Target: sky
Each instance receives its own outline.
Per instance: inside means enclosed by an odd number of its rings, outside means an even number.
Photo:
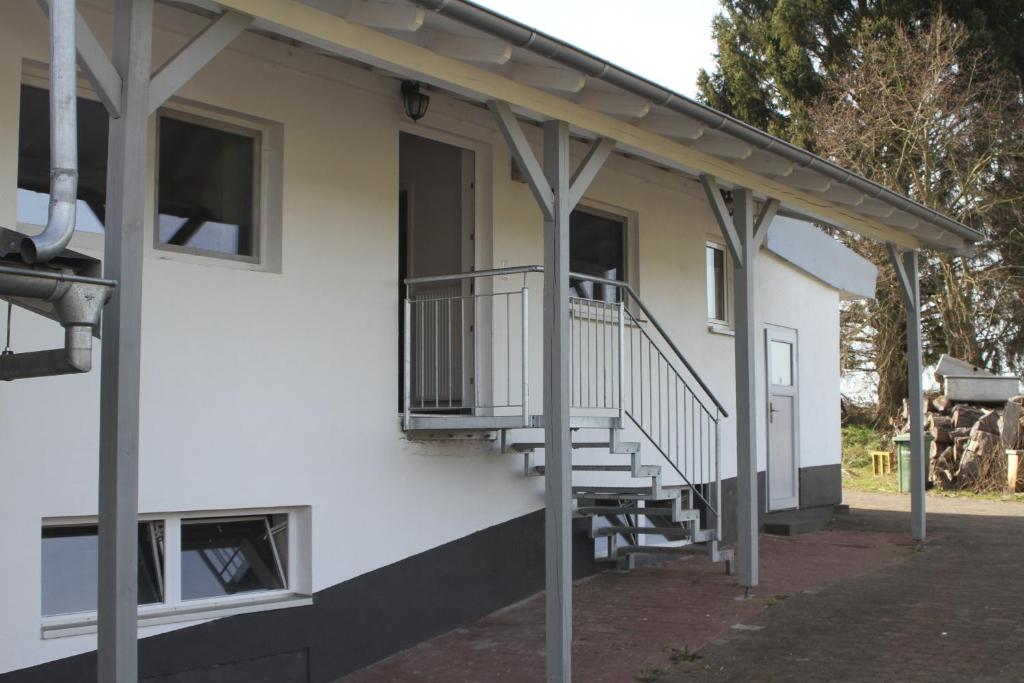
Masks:
[[[715,45],[711,37],[711,20],[720,7],[717,0],[571,0],[475,0],[481,5],[545,32],[678,92],[693,97],[696,93],[696,81],[698,68],[712,68]]]

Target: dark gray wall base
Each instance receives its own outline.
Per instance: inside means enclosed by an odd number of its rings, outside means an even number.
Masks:
[[[800,509],[829,506],[841,503],[842,497],[841,464],[799,468],[800,496]],[[737,478],[730,478],[722,480],[722,493],[725,515],[723,519],[723,542],[728,543],[735,543],[738,536],[736,513],[737,495]],[[766,473],[761,470],[758,474],[758,509],[759,529],[764,530],[766,508]]]
[[[800,508],[818,507],[841,504],[842,500],[842,471],[841,464],[835,464],[803,468],[799,469],[800,495]]]
[[[250,683],[301,683],[330,681],[522,599],[544,589],[544,514],[542,510],[481,531],[318,592],[311,606],[229,617],[145,639],[139,642],[140,680],[149,683],[220,683],[236,681]],[[96,658],[93,652],[1,675],[0,683],[96,680]],[[574,519],[573,550],[574,575],[578,578],[597,572],[593,544],[589,536],[589,519]],[[358,546],[349,539],[344,543],[358,553]]]

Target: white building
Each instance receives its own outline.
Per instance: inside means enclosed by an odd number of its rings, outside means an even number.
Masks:
[[[524,28],[464,2],[190,0],[155,4],[151,70],[172,58],[223,9],[219,24],[177,62],[150,89],[170,95],[145,122],[145,176],[111,182],[102,62],[80,27],[78,228],[60,264],[119,280],[119,307],[139,291],[104,254],[106,196],[117,181],[144,191],[141,357],[137,452],[126,420],[113,420],[126,459],[138,458],[138,678],[185,682],[216,666],[216,680],[329,681],[545,588],[545,552],[564,569],[569,558],[545,524],[545,494],[576,502],[570,546],[576,576],[645,555],[643,546],[705,544],[715,559],[729,559],[737,541],[741,582],[756,584],[756,532],[748,516],[840,503],[839,301],[873,294],[875,269],[814,227],[816,221],[888,241],[900,249],[969,250],[974,232],[736,122],[711,125],[716,113],[692,102],[644,97],[618,69],[587,72],[585,56],[545,36],[515,42]],[[96,671],[100,425],[103,341],[96,340],[91,373],[19,380],[0,386],[0,494],[6,579],[0,602],[0,681],[88,680]],[[47,18],[32,0],[11,0],[0,13],[0,225],[31,236],[45,224],[49,175]],[[546,200],[580,199],[569,220],[549,219],[549,232],[568,235],[568,269],[606,281],[570,280],[563,374],[574,443],[572,485],[545,466],[545,392],[561,384],[542,370],[559,345],[545,325],[544,276],[565,272],[543,248]],[[63,346],[64,331],[20,298],[9,323],[15,353]],[[133,0],[80,0],[79,13],[110,55],[115,13]],[[575,186],[537,180],[559,149],[568,144],[569,167],[584,164]],[[420,81],[430,107],[416,123],[404,111],[402,81]],[[753,208],[770,232],[728,237]],[[17,244],[0,242],[0,266],[23,267]],[[754,358],[752,385],[737,373],[736,357]],[[460,275],[410,284],[408,305],[402,279]],[[547,522],[565,530],[570,520],[552,512]],[[736,457],[749,437],[755,458]]]

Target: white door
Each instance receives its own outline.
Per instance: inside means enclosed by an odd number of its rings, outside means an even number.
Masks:
[[[797,438],[797,357],[797,336],[795,330],[771,327],[766,329],[766,340],[768,403],[768,461],[767,465],[768,505],[769,510],[793,509],[799,506],[799,466]]]

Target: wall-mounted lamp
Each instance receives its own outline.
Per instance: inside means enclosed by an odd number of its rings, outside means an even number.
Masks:
[[[420,83],[413,81],[403,81],[401,87],[404,107],[406,115],[414,121],[417,121],[426,114],[430,100],[429,96],[420,91]]]

